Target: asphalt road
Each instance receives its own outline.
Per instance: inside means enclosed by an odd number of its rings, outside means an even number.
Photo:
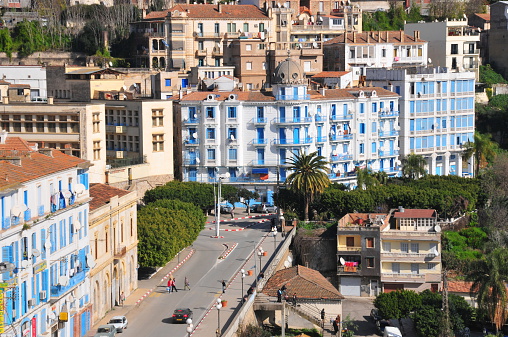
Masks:
[[[195,325],[203,318],[211,304],[222,294],[221,283],[223,279],[227,281],[236,275],[262,238],[266,234],[270,223],[258,223],[244,230],[231,232],[221,231],[224,238],[210,238],[215,234],[213,230],[206,229],[200,233],[198,239],[194,242],[193,247],[196,251],[192,257],[173,275],[176,279],[176,284],[179,291],[169,294],[166,290],[166,284],[162,284],[134,310],[128,314],[129,328],[122,333],[121,337],[140,336],[170,336],[181,337],[186,336],[187,324],[173,324],[171,316],[175,308],[190,308],[194,314],[193,321]],[[233,224],[221,224],[221,228],[241,228],[260,219],[250,219],[243,221],[237,221]],[[235,243],[239,245],[224,259],[217,259],[225,250],[224,242],[230,246]],[[191,291],[183,291],[184,280],[185,276],[189,279]],[[254,281],[254,275],[245,279],[246,285]],[[247,269],[254,269],[254,264],[243,267]],[[210,336],[214,336],[216,331],[210,331]]]

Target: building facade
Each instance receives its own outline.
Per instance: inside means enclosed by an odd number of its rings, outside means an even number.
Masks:
[[[412,153],[421,155],[426,159],[428,173],[434,175],[448,175],[469,176],[473,175],[473,158],[462,158],[466,143],[474,141],[475,120],[474,105],[475,91],[474,93],[475,76],[474,72],[453,72],[446,68],[416,67],[404,69],[367,69],[367,80],[375,85],[400,93],[400,116],[398,122],[401,128],[399,139],[401,156],[406,156]]]
[[[175,163],[175,169],[182,167],[182,171],[174,175],[185,181],[215,182],[218,176],[227,176],[226,182],[244,184],[258,183],[262,185],[275,184],[277,175],[282,182],[286,177],[287,159],[300,152],[317,152],[329,161],[330,177],[332,181],[355,184],[357,167],[369,167],[376,171],[383,171],[391,175],[398,175],[398,95],[382,88],[324,89],[318,91],[308,90],[308,83],[299,64],[288,58],[275,71],[273,92],[193,92],[176,101],[175,118],[181,121],[182,126],[176,136],[181,142],[182,164]],[[266,192],[269,200],[272,192],[269,187]]]
[[[0,136],[0,169],[3,178],[0,183],[1,196],[2,236],[0,243],[2,247],[2,285],[1,294],[4,305],[2,309],[2,336],[19,336],[28,334],[62,336],[84,335],[90,328],[91,307],[89,271],[95,262],[90,254],[88,234],[88,205],[89,201],[88,180],[88,162],[55,150],[38,150],[18,137],[8,137],[4,131]]]
[[[490,26],[488,43],[489,59],[490,64],[500,73],[506,78],[508,78],[508,64],[506,60],[506,56],[508,53],[508,1],[499,1],[490,6],[491,15],[490,16]]]
[[[469,26],[467,20],[464,20],[416,23],[406,23],[403,31],[407,34],[412,34],[418,30],[422,39],[428,41],[429,48],[428,57],[432,60],[428,62],[434,66],[446,67],[451,70],[459,72],[468,71],[475,73],[475,79],[478,80],[479,76],[479,66],[481,62],[479,57],[480,53],[479,49],[480,35],[478,28]]]
[[[91,253],[97,265],[90,270],[90,281],[92,293],[91,297],[94,302],[92,317],[92,322],[96,323],[109,311],[122,304],[122,300],[129,296],[137,287],[137,193],[124,190],[103,184],[90,184],[90,195],[92,199],[90,203],[90,212],[89,216],[90,222],[89,234]]]

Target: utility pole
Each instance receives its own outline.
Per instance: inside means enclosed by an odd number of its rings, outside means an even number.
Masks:
[[[452,332],[451,327],[449,311],[448,293],[447,284],[448,286],[447,276],[448,270],[444,269],[442,274],[443,280],[442,302],[443,316],[443,328],[441,332],[440,337],[452,337],[454,336]]]

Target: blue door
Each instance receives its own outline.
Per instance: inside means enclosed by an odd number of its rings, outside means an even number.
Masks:
[[[391,140],[389,142],[390,151],[390,155],[394,155],[394,142],[395,141]]]
[[[280,144],[286,144],[286,139],[285,128],[280,128],[279,131]]]
[[[189,152],[189,165],[196,165],[197,163],[197,153],[195,152]]]
[[[197,181],[197,169],[195,168],[189,168],[188,175],[189,182],[190,181]]]
[[[322,138],[322,126],[318,126],[317,129],[317,141],[325,141]]]
[[[265,152],[264,154],[264,149],[258,149],[257,152],[257,159],[258,165],[264,165],[264,158]]]
[[[285,121],[285,107],[280,107],[279,110],[279,119],[281,123],[284,123]]]
[[[299,128],[295,128],[293,131],[293,144],[299,144],[300,142],[300,130]]]
[[[300,120],[301,115],[300,114],[300,107],[293,107],[293,122],[299,122]]]
[[[258,144],[264,144],[264,128],[257,128],[257,140]]]
[[[182,78],[181,83],[182,88],[187,88],[188,86],[188,79],[183,79]]]

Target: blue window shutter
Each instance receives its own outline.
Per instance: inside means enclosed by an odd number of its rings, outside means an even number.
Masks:
[[[10,262],[13,262],[16,266],[18,268],[19,268],[20,262],[19,246],[19,242],[17,241],[13,243],[13,261]]]
[[[48,272],[49,272],[47,269],[42,272],[42,290],[45,290],[47,293],[49,288]],[[47,298],[50,297],[50,295],[48,292],[47,297]],[[47,299],[46,300],[43,301],[47,301]]]
[[[5,305],[6,307],[5,312],[8,313],[12,313],[13,311],[13,292],[14,291],[10,290],[5,292],[4,297]],[[13,316],[10,314],[5,314],[4,317],[5,323],[9,325],[12,324],[13,320]]]
[[[41,280],[40,273],[36,274],[36,283],[35,281],[36,286],[35,297],[38,305],[41,301],[40,300],[39,292],[40,294],[40,289],[41,283],[40,285]]]
[[[28,300],[26,295],[26,281],[23,281],[21,285],[21,310],[21,315],[24,315],[27,311],[27,304]]]
[[[73,243],[74,230],[73,217],[69,217],[69,243]]]
[[[5,261],[10,262],[12,259],[12,247],[10,246],[6,246],[2,247],[2,261]],[[2,277],[3,281],[7,280],[9,277],[10,272],[4,272],[3,274],[2,272]]]
[[[41,331],[46,331],[46,318],[47,314],[46,309],[43,309],[41,313],[40,321],[41,325]]]

